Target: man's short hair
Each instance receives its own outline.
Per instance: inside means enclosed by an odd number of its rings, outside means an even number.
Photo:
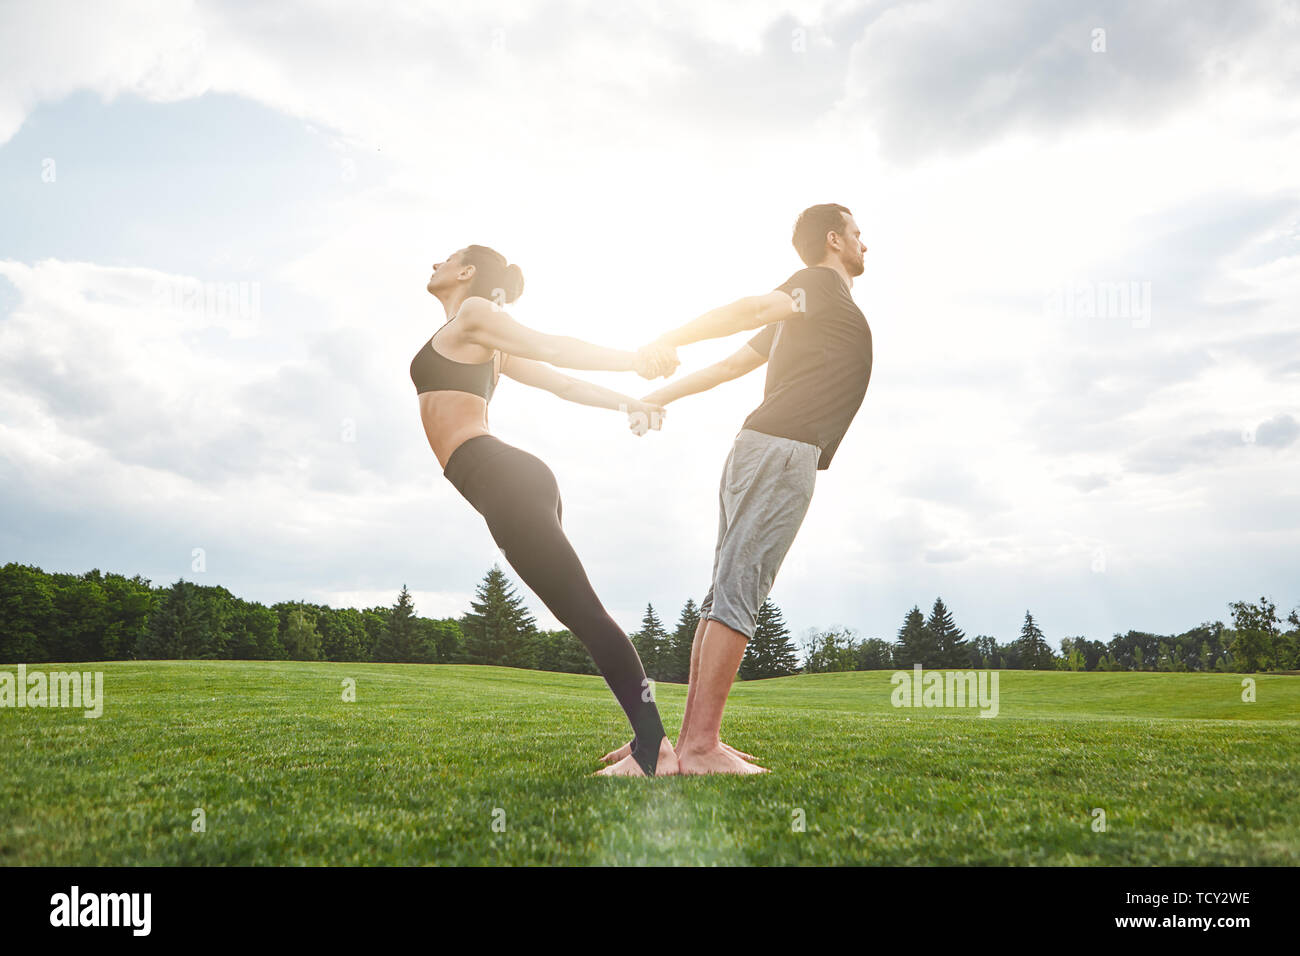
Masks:
[[[801,260],[809,267],[818,263],[825,257],[825,240],[828,232],[834,232],[843,235],[846,225],[845,215],[853,215],[848,208],[839,204],[827,203],[810,206],[800,214],[794,226],[792,242]]]

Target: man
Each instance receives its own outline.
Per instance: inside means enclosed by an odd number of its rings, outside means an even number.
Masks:
[[[682,773],[766,773],[745,754],[720,742],[720,724],[726,699],[754,630],[756,618],[807,511],[817,471],[826,469],[863,399],[872,368],[872,337],[867,321],[850,296],[853,278],[863,273],[865,247],[850,210],[838,204],[821,204],[803,210],[794,227],[793,244],[806,266],[769,294],[747,297],[707,313],[656,340],[656,344],[673,348],[754,328],[761,329],[741,349],[723,361],[671,383],[645,397],[645,402],[663,405],[736,378],[768,362],[764,401],[744,422],[724,466],[719,490],[720,518],[711,586],[701,605],[701,620],[693,640],[687,704],[675,750]],[[606,755],[607,760],[620,758],[626,749]]]

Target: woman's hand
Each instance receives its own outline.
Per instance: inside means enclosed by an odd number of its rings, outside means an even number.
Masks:
[[[630,430],[639,437],[643,435],[650,429],[659,430],[666,415],[666,409],[662,405],[644,400],[632,400],[627,407]]]
[[[676,350],[670,347],[656,344],[652,344],[643,347],[636,352],[635,371],[645,379],[650,380],[661,377],[667,377],[674,373],[680,362],[676,354]]]

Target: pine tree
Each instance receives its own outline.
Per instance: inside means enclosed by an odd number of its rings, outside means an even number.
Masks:
[[[198,585],[181,579],[162,593],[157,609],[150,617],[146,631],[140,640],[137,649],[138,657],[146,659],[187,659],[201,657],[206,636],[211,629],[210,605],[203,599]]]
[[[652,605],[648,603],[643,619],[641,629],[632,636],[631,640],[639,655],[646,673],[653,680],[661,680],[660,661],[666,650],[668,642],[668,636]]]
[[[1027,611],[1020,637],[1017,641],[1021,666],[1027,669],[1053,669],[1054,655],[1043,634],[1034,621],[1031,614]]]
[[[693,600],[689,598],[682,609],[675,631],[669,636],[667,649],[661,656],[660,669],[663,675],[660,679],[666,682],[686,683],[689,678],[691,654],[694,638],[700,622],[700,610]]]
[[[494,565],[478,587],[469,612],[460,621],[465,640],[466,653],[470,663],[520,667],[532,667],[534,655],[533,639],[536,632],[536,623],[512,585],[498,565]]]
[[[754,636],[748,643],[739,671],[739,676],[743,681],[790,675],[796,672],[798,664],[797,653],[779,607],[768,598],[761,607],[757,616]]]
[[[380,660],[398,662],[413,662],[425,659],[425,655],[421,653],[418,624],[411,596],[404,583],[396,603],[390,609],[388,625],[376,651],[376,655]]]
[[[937,656],[936,662],[948,667],[966,667],[969,663],[969,648],[963,631],[956,627],[953,617],[940,598],[936,598],[927,626],[936,646]]]
[[[895,656],[898,666],[908,668],[918,663],[925,667],[932,667],[940,665],[939,648],[918,606],[914,606],[908,613],[903,624],[898,633],[899,646]]]

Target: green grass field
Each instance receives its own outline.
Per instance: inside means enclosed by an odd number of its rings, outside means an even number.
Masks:
[[[105,673],[105,708],[98,720],[65,709],[0,709],[0,863],[9,865],[348,864],[871,864],[1227,865],[1300,863],[1300,676],[1257,676],[1257,703],[1242,703],[1240,674],[1001,672],[999,717],[981,720],[975,711],[891,707],[889,672],[813,675],[736,685],[724,724],[724,737],[774,771],[764,776],[619,780],[591,777],[600,754],[626,740],[625,720],[600,678],[482,667],[274,662],[133,662],[74,666]],[[661,684],[656,695],[674,738],[686,688]],[[342,701],[343,678],[356,679],[357,702]],[[193,809],[204,809],[207,832],[192,833]],[[1093,831],[1093,808],[1106,811],[1106,832]],[[796,807],[804,812],[805,831],[794,829]]]

